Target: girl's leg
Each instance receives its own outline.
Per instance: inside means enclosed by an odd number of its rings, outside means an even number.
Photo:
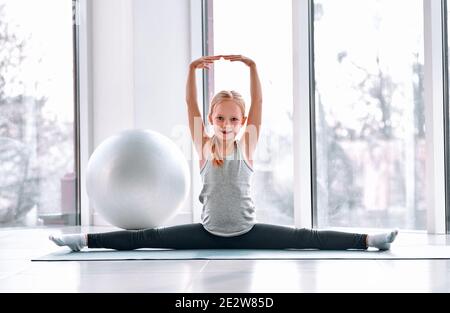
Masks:
[[[227,248],[232,248],[237,249],[241,248],[250,249],[321,249],[334,250],[357,249],[367,249],[366,234],[351,233],[334,231],[322,231],[303,228],[294,228],[283,226],[257,223],[250,231],[242,235],[235,237],[228,237],[226,242]]]
[[[141,248],[157,248],[180,249],[214,249],[223,248],[225,243],[223,237],[216,236],[211,234],[205,230],[202,224],[197,223],[195,224],[187,224],[168,227],[128,231],[118,231],[105,233],[89,234],[87,240],[89,248],[107,248],[119,250],[131,250]]]

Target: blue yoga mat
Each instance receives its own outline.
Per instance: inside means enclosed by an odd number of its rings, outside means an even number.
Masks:
[[[184,250],[150,249],[143,249],[128,251],[120,251],[104,249],[86,249],[79,252],[72,252],[67,248],[62,248],[58,251],[44,256],[33,259],[32,261],[103,261],[126,260],[172,260],[205,259],[230,260],[239,259],[278,260],[325,259],[366,259],[370,260],[379,259],[450,259],[450,246],[434,246],[428,245],[424,246],[393,247],[388,251],[379,251],[375,249],[366,251],[356,250],[337,251],[323,250],[273,250],[241,249],[218,249]]]

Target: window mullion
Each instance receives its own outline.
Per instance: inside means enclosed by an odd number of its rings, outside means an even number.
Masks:
[[[312,35],[312,20],[310,16],[311,0],[292,1],[293,9],[293,14],[292,18],[293,24],[293,101],[294,105],[293,114],[293,134],[294,138],[293,143],[294,165],[294,219],[296,227],[312,228],[313,182],[312,154],[311,109],[311,101],[314,95],[311,83],[312,71],[311,37]]]
[[[445,189],[444,142],[443,138],[444,130],[443,120],[444,108],[444,77],[443,33],[442,12],[443,6],[440,0],[424,1],[424,20],[425,52],[424,73],[425,80],[424,85],[425,107],[426,142],[427,193],[427,229],[429,233],[445,233]]]

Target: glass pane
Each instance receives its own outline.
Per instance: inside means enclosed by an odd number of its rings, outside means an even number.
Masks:
[[[426,229],[425,180],[425,136],[423,86],[424,45],[423,40],[423,0],[316,0],[314,4],[314,48],[316,88],[315,92],[316,166],[316,200],[315,223],[318,227],[363,227],[384,228],[397,227],[405,229],[422,230]]]
[[[293,190],[292,117],[293,106],[292,93],[292,34],[291,1],[285,0],[215,0],[208,3],[213,3],[213,29],[208,30],[213,32],[213,47],[214,54],[240,54],[250,57],[256,62],[262,86],[263,98],[263,117],[261,133],[254,163],[255,174],[253,180],[253,197],[257,210],[257,217],[259,222],[293,225]],[[224,90],[236,90],[244,96],[247,106],[247,113],[250,103],[250,91],[249,70],[243,63],[239,62],[232,63],[222,60],[214,64],[214,84],[210,87],[215,93]]]
[[[0,187],[0,227],[11,226],[35,226],[53,224],[75,224],[75,214],[74,131],[74,100],[72,14],[72,0],[0,0]]]

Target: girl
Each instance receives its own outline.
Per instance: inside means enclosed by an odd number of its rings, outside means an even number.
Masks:
[[[107,248],[119,250],[131,250],[141,248],[199,249],[219,249],[223,248],[240,249],[333,249],[337,250],[350,249],[364,249],[375,247],[381,250],[389,249],[397,234],[397,230],[375,235],[294,228],[283,226],[257,223],[255,217],[255,207],[250,194],[250,185],[253,172],[253,158],[260,132],[262,109],[262,93],[256,65],[254,61],[242,55],[220,55],[201,57],[190,64],[186,90],[186,99],[190,131],[195,148],[199,155],[200,173],[204,184],[199,199],[203,205],[202,223],[190,224],[148,229],[91,234],[82,234],[49,236],[58,246],[67,246],[76,252],[86,246],[90,248]],[[206,133],[197,102],[195,75],[196,69],[210,69],[214,61],[222,58],[234,62],[242,62],[250,71],[251,106],[247,117],[244,100],[241,95],[234,91],[222,91],[215,95],[210,104],[208,119],[214,129],[213,137],[209,137]],[[246,122],[245,131],[240,140],[235,139],[244,126]],[[202,131],[197,135],[195,131],[199,127]]]

